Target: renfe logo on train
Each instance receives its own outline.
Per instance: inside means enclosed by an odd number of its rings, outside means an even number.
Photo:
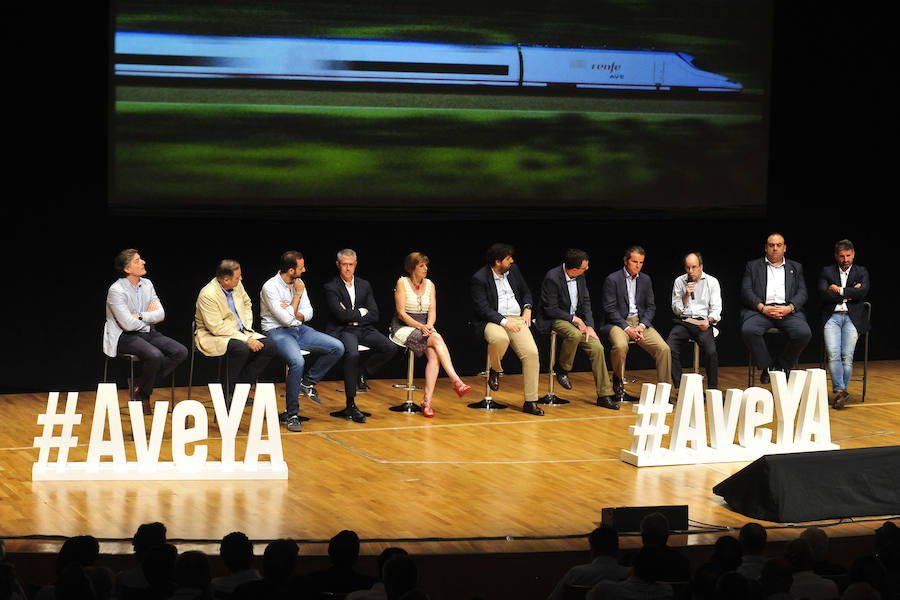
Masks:
[[[840,449],[831,439],[825,370],[820,369],[792,370],[788,380],[783,372],[772,372],[772,392],[759,387],[727,390],[724,399],[720,390],[706,390],[705,401],[700,374],[683,374],[668,447],[662,447],[663,436],[670,431],[664,420],[674,409],[669,402],[670,383],[644,384],[639,402],[632,407],[638,418],[631,428],[633,437],[631,450],[621,450],[621,460],[639,467],[720,462],[751,461],[768,454]],[[774,428],[762,427],[773,422],[773,413],[776,419]]]
[[[75,414],[78,392],[68,393],[64,413],[57,412],[59,392],[50,392],[46,412],[38,416],[38,424],[43,426],[42,435],[34,438],[34,447],[40,448],[38,459],[33,465],[32,480],[216,480],[239,479],[288,479],[288,470],[283,455],[277,411],[274,384],[268,383],[257,384],[243,460],[235,460],[235,443],[250,388],[249,384],[237,384],[230,410],[226,406],[221,384],[209,384],[221,441],[220,461],[209,460],[209,447],[204,442],[210,438],[206,407],[198,401],[186,400],[176,403],[172,409],[171,461],[159,461],[168,412],[169,402],[155,402],[150,432],[147,438],[141,402],[128,402],[136,461],[127,460],[116,385],[102,382],[98,387],[86,462],[68,461],[69,450],[78,445],[78,437],[72,435],[74,426],[81,423],[82,414]],[[50,450],[57,448],[56,461],[50,462]],[[269,461],[259,461],[260,455],[268,455]],[[61,430],[57,436],[54,431],[57,426]]]

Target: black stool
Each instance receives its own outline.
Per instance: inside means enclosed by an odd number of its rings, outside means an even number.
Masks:
[[[570,401],[556,396],[554,392],[555,379],[556,375],[555,369],[557,340],[557,332],[551,329],[550,336],[550,353],[549,374],[548,393],[536,401],[540,404],[551,405],[559,405],[571,403]]]
[[[112,357],[104,354],[104,360],[103,383],[107,382],[108,366],[110,358],[125,360],[129,361],[130,376],[128,381],[129,393],[129,400],[134,402],[134,366],[136,362],[140,362],[140,358],[136,355],[127,353],[122,353]],[[175,400],[175,376],[173,371],[171,375],[171,405],[174,406]]]

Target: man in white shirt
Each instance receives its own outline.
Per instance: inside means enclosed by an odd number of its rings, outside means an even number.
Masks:
[[[748,261],[742,281],[741,292],[743,307],[741,313],[742,323],[741,334],[761,372],[760,381],[765,384],[770,382],[769,370],[789,370],[797,364],[800,354],[810,341],[811,333],[803,309],[808,297],[801,264],[785,258],[787,248],[784,237],[778,233],[773,233],[767,238],[764,257]],[[774,327],[786,334],[787,342],[777,362],[772,359],[763,337],[768,329]]]
[[[261,325],[265,334],[277,344],[279,353],[288,365],[285,399],[286,411],[280,417],[289,431],[301,431],[301,418],[298,413],[300,391],[317,404],[321,404],[315,386],[344,353],[344,346],[340,340],[315,330],[307,324],[313,317],[313,308],[301,276],[305,271],[305,260],[300,252],[292,250],[281,255],[279,271],[263,285],[260,296]],[[304,376],[305,361],[303,350],[318,356],[309,370]]]
[[[696,251],[685,255],[683,262],[685,275],[677,277],[674,282],[671,302],[672,310],[675,316],[673,327],[666,340],[671,352],[673,384],[676,388],[680,387],[682,372],[680,354],[681,346],[690,339],[699,344],[704,365],[706,369],[707,387],[711,389],[718,389],[718,359],[714,326],[721,321],[722,303],[720,286],[718,280],[704,271],[702,255]]]

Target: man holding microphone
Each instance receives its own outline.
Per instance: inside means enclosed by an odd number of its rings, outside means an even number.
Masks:
[[[667,343],[671,350],[673,383],[677,389],[680,385],[682,367],[680,359],[680,350],[683,344],[689,340],[694,340],[700,346],[702,359],[706,372],[708,389],[718,389],[718,360],[714,326],[720,322],[722,308],[721,291],[718,279],[704,272],[702,256],[697,251],[686,255],[683,260],[685,275],[677,277],[674,282],[671,303],[674,316],[674,325],[667,338]]]

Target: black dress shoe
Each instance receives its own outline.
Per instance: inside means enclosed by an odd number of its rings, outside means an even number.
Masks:
[[[570,380],[567,372],[562,370],[556,370],[556,378],[559,383],[564,389],[568,390],[572,390],[572,384]]]
[[[612,383],[614,395],[618,396],[624,393],[625,389],[624,388],[624,383],[622,379],[614,375],[612,378]]]
[[[770,384],[771,380],[770,376],[769,371],[768,369],[765,369],[761,371],[760,376],[760,383],[763,384]]]
[[[492,369],[489,369],[488,380],[488,385],[491,390],[496,391],[499,389],[500,383],[500,373]]]
[[[632,403],[639,402],[639,398],[631,395],[624,391],[619,394],[614,394],[614,399],[620,402],[630,402]]]
[[[596,402],[597,406],[613,410],[619,410],[620,406],[613,396],[599,396]]]
[[[366,423],[367,418],[359,409],[354,406],[348,409],[348,418],[354,422],[359,423]]]
[[[366,416],[355,406],[349,406],[341,411],[331,412],[330,415],[339,418],[344,418],[357,423],[366,423]]]
[[[544,411],[539,407],[535,401],[526,401],[523,405],[523,412],[534,415],[539,416],[544,416]]]

